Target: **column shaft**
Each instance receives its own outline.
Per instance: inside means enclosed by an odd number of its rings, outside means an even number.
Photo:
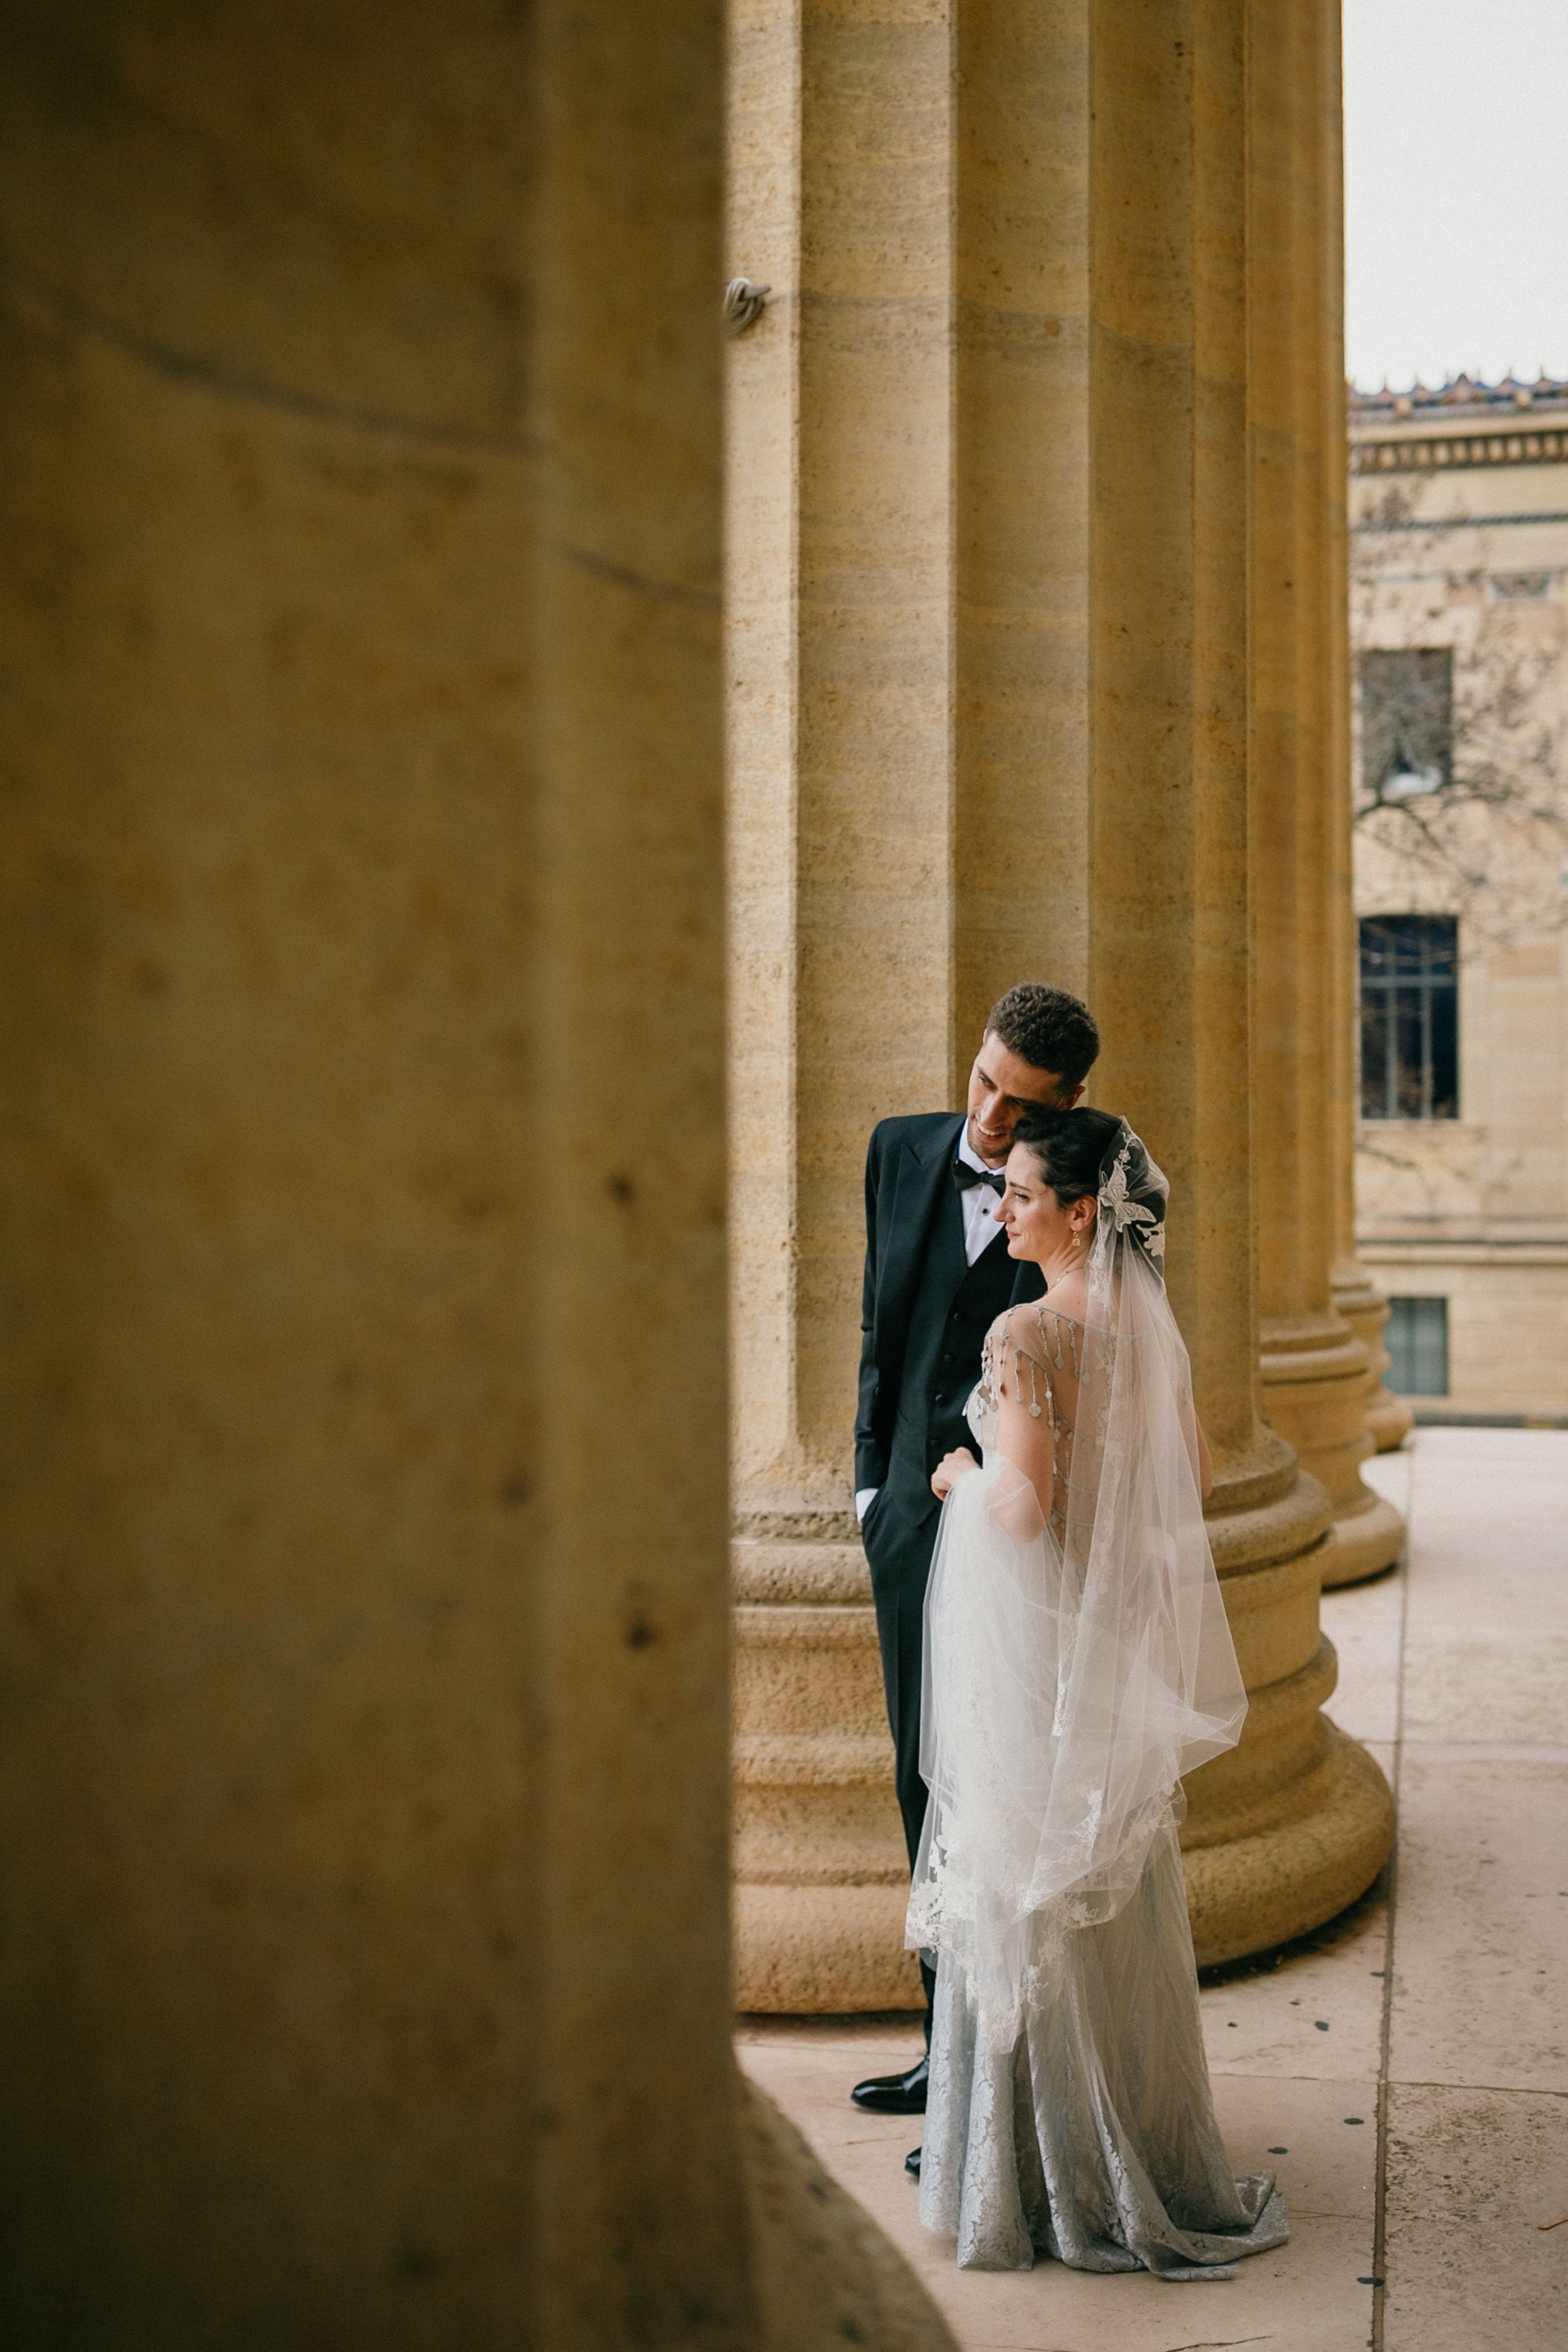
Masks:
[[[1093,300],[1090,380],[1094,535],[1089,599],[1094,632],[1090,995],[1107,1041],[1093,1099],[1133,1118],[1172,1181],[1169,1293],[1193,1355],[1195,1387],[1218,1467],[1210,1528],[1251,1702],[1240,1747],[1192,1778],[1183,1842],[1196,1946],[1207,1961],[1279,1941],[1337,1909],[1369,1883],[1388,1848],[1388,1792],[1371,1760],[1317,1712],[1334,1684],[1333,1653],[1317,1630],[1317,1598],[1327,1497],[1259,1418],[1253,1219],[1258,1189],[1247,1102],[1253,1065],[1247,980],[1253,878],[1248,789],[1247,439],[1251,254],[1245,9],[1226,0],[1177,11],[1169,55],[1148,43],[1146,11],[1107,4],[1093,10]]]
[[[783,2132],[744,2103],[729,2048],[718,462],[722,27],[716,6],[593,0],[515,13],[322,3],[310,14],[128,5],[12,18],[6,34],[4,516],[5,1000],[3,1557],[7,1692],[0,2157],[10,2223],[0,2303],[7,2346],[703,2346],[951,2341],[915,2285]]]
[[[1325,1582],[1344,1582],[1390,1565],[1404,1542],[1400,1516],[1362,1484],[1358,1465],[1373,1448],[1364,1426],[1370,1353],[1335,1306],[1329,1273],[1334,1254],[1333,1068],[1341,991],[1334,968],[1344,944],[1335,911],[1341,863],[1335,679],[1340,628],[1335,516],[1342,492],[1330,480],[1341,446],[1329,425],[1329,386],[1340,363],[1343,332],[1331,326],[1341,281],[1334,262],[1339,208],[1330,184],[1337,155],[1337,85],[1331,83],[1327,0],[1297,0],[1290,8],[1253,6],[1249,28],[1252,203],[1249,320],[1252,495],[1252,802],[1256,940],[1258,1197],[1265,1395],[1269,1418],[1327,1488],[1335,1505],[1335,1540],[1324,1556]]]
[[[916,0],[831,6],[742,0],[731,15],[730,267],[773,286],[769,309],[732,350],[728,605],[731,686],[732,1091],[736,1459],[738,1994],[742,2007],[891,2007],[919,1997],[918,1971],[902,1948],[904,1860],[866,1568],[850,1510],[866,1134],[879,1116],[948,1101],[953,1084],[953,793],[951,14]]]
[[[956,14],[953,174],[954,250],[953,464],[954,483],[953,892],[954,1075],[966,1073],[991,1004],[1021,977],[1086,991],[1089,962],[1090,572],[1089,238],[1089,16],[1079,0],[964,0]],[[1045,544],[1059,549],[1054,566],[1039,560]]]
[[[1330,1021],[1329,1101],[1326,1129],[1332,1214],[1331,1285],[1334,1306],[1369,1352],[1363,1408],[1366,1432],[1378,1451],[1396,1450],[1413,1425],[1413,1408],[1382,1385],[1391,1360],[1382,1339],[1389,1305],[1370,1272],[1356,1258],[1355,1134],[1359,1115],[1358,929],[1354,912],[1352,839],[1351,696],[1355,683],[1350,651],[1348,505],[1348,447],[1344,356],[1344,179],[1340,0],[1323,0],[1324,277],[1321,310],[1323,428],[1328,662],[1325,686],[1329,801],[1328,836]]]

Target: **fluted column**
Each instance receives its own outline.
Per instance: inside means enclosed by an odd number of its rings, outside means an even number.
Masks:
[[[1348,446],[1344,355],[1344,176],[1339,0],[1324,0],[1323,125],[1324,276],[1320,311],[1324,355],[1321,380],[1327,660],[1324,703],[1329,816],[1326,866],[1330,897],[1328,943],[1330,1020],[1329,1082],[1326,1128],[1331,1205],[1331,1292],[1336,1309],[1369,1353],[1362,1408],[1366,1430],[1377,1452],[1398,1449],[1413,1425],[1413,1408],[1383,1385],[1390,1361],[1382,1336],[1389,1312],[1387,1299],[1356,1253],[1355,1138],[1359,1118],[1358,930],[1353,906],[1351,702],[1354,686],[1350,649],[1348,505]]]
[[[1157,50],[1135,0],[795,11],[750,0],[734,20],[730,266],[775,290],[732,357],[730,657],[736,1001],[739,1998],[763,2007],[856,2008],[913,1998],[914,1972],[898,1949],[906,1883],[865,1571],[848,1522],[863,1140],[875,1116],[953,1103],[987,1003],[1012,979],[1044,978],[1086,994],[1108,1041],[1092,1098],[1132,1117],[1173,1181],[1170,1282],[1220,1469],[1213,1536],[1253,1703],[1242,1747],[1193,1779],[1184,1843],[1198,1949],[1213,1960],[1300,1933],[1361,1892],[1387,1850],[1389,1798],[1376,1767],[1319,1713],[1335,1672],[1316,1616],[1328,1498],[1260,1416],[1250,1120],[1245,17],[1241,0],[1176,8]]]
[[[1332,1137],[1342,983],[1335,966],[1345,946],[1337,910],[1346,847],[1339,839],[1343,768],[1333,729],[1344,704],[1334,689],[1340,637],[1337,533],[1338,438],[1328,439],[1327,385],[1341,380],[1342,331],[1332,326],[1341,279],[1331,260],[1339,212],[1329,186],[1338,155],[1328,0],[1254,1],[1249,29],[1251,223],[1249,259],[1253,892],[1257,944],[1255,1069],[1262,1360],[1267,1413],[1334,1500],[1334,1539],[1324,1556],[1325,1583],[1348,1582],[1390,1565],[1403,1546],[1403,1521],[1359,1479],[1359,1464],[1374,1448],[1365,1428],[1370,1350],[1336,1308],[1330,1272],[1335,1253]]]
[[[1254,1220],[1261,1205],[1249,1114],[1251,891],[1248,772],[1247,398],[1253,214],[1243,159],[1247,153],[1245,8],[1237,0],[1182,10],[1182,65],[1173,71],[1149,44],[1147,11],[1131,5],[1095,10],[1092,174],[1095,312],[1088,387],[1093,419],[1089,604],[1093,633],[1089,993],[1107,1040],[1094,1099],[1132,1117],[1172,1181],[1170,1295],[1192,1353],[1199,1406],[1216,1454],[1211,1533],[1250,1700],[1240,1746],[1192,1777],[1183,1842],[1196,1948],[1211,1961],[1283,1939],[1338,1909],[1366,1885],[1387,1853],[1392,1809],[1377,1767],[1318,1712],[1336,1673],[1316,1614],[1328,1497],[1259,1416]]]
[[[738,1998],[743,2008],[893,2007],[919,1999],[919,1973],[901,1946],[907,1873],[867,1573],[850,1504],[867,1133],[880,1116],[949,1101],[953,1084],[952,890],[951,22],[923,0],[738,1],[731,17],[730,267],[773,288],[763,317],[733,345],[730,385],[728,572],[736,1544]]]
[[[129,0],[112,10],[12,12],[3,41],[6,376],[0,410],[5,775],[0,1562],[6,1702],[0,2047],[6,2346],[435,2347],[792,2347],[841,2341],[952,2347],[912,2278],[739,2083],[729,2046],[723,1124],[718,304],[722,27],[716,8],[615,0],[479,13],[326,0],[303,14]]]

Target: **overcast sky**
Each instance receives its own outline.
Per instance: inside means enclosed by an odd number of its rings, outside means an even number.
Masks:
[[[1568,377],[1568,0],[1344,0],[1347,173],[1348,370],[1359,386],[1406,388],[1417,374],[1429,385],[1462,369],[1495,379],[1509,369],[1531,379],[1542,364],[1555,377]]]

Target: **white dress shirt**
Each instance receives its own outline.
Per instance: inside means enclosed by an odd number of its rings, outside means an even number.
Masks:
[[[987,1183],[964,1186],[960,1195],[966,1261],[971,1268],[1003,1229],[994,1213],[999,1205],[999,1197]],[[970,1168],[988,1171],[988,1165],[970,1147],[965,1122],[957,1145],[956,1158]],[[861,1522],[879,1488],[872,1487],[855,1492],[855,1516]]]
[[[968,1265],[973,1266],[1003,1229],[995,1213],[1000,1206],[1000,1197],[988,1184],[965,1185],[960,1196],[964,1218],[965,1253]],[[966,1122],[957,1147],[956,1159],[972,1169],[997,1173],[970,1148]]]

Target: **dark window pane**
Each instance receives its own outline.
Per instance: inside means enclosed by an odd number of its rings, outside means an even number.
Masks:
[[[1368,792],[1398,797],[1408,792],[1442,787],[1451,781],[1453,734],[1451,649],[1371,650],[1360,660],[1362,779]]]
[[[1429,1117],[1450,1119],[1458,1116],[1457,992],[1451,986],[1431,989],[1431,1094]]]
[[[1394,950],[1394,933],[1383,922],[1369,920],[1361,923],[1361,969],[1363,983],[1383,979],[1392,973]]]
[[[1457,978],[1457,920],[1452,918],[1425,918],[1423,922],[1423,944],[1427,970],[1433,979],[1453,981]]]
[[[1403,1119],[1419,1119],[1427,1115],[1423,1045],[1422,1000],[1420,989],[1404,986],[1390,992],[1393,1006],[1396,1064],[1396,1115]]]
[[[1441,1396],[1449,1394],[1447,1298],[1439,1297],[1397,1297],[1390,1299],[1390,1317],[1383,1335],[1391,1358],[1388,1384],[1396,1394],[1410,1396]]]
[[[1387,916],[1366,919],[1359,927],[1362,1036],[1362,1116],[1369,1118],[1423,1120],[1457,1117],[1459,1110],[1457,1016],[1458,924],[1453,917]]]
[[[1390,1076],[1390,1040],[1387,995],[1382,989],[1364,993],[1361,1007],[1361,1052],[1362,1118],[1380,1121],[1394,1114],[1389,1098]]]

